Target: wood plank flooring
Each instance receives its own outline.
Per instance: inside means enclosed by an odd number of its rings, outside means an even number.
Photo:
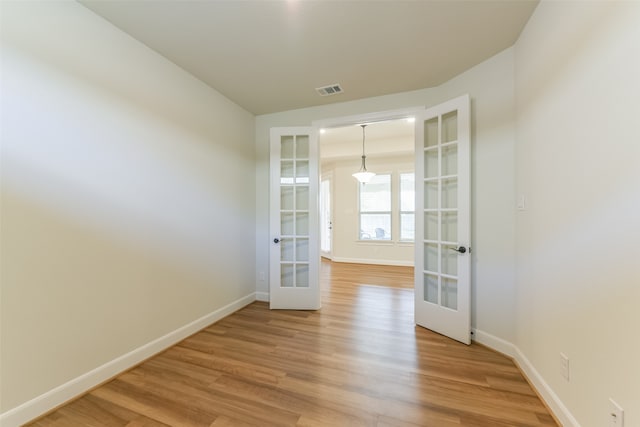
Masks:
[[[413,268],[330,263],[324,260],[321,269],[324,308],[318,311],[270,311],[265,303],[257,302],[214,324],[146,362],[31,424],[35,426],[186,426],[218,427],[227,426],[376,426],[380,427],[451,426],[556,426],[553,419],[510,359],[478,345],[465,346],[413,324]]]

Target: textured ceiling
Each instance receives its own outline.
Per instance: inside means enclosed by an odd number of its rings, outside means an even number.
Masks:
[[[437,86],[513,44],[535,8],[537,0],[368,1],[272,0],[255,1],[121,0],[83,0],[81,3],[217,90],[247,110],[257,115]],[[314,88],[335,83],[343,85],[344,93],[328,97],[319,97]]]

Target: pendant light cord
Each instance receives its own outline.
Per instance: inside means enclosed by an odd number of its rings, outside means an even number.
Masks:
[[[365,173],[367,171],[365,161],[366,156],[365,155],[365,127],[367,126],[366,124],[362,124],[361,126],[363,131],[363,140],[362,147],[363,145],[362,156],[362,169]]]

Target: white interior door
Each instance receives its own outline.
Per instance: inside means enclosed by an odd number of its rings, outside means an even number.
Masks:
[[[270,299],[270,309],[320,309],[319,260],[318,184],[319,178],[317,133],[315,128],[272,128],[270,136],[271,151],[270,166]]]
[[[332,182],[331,177],[326,177],[321,180],[320,187],[320,248],[321,256],[330,259],[332,258],[332,231],[333,227],[332,208],[331,198],[332,198],[331,190]]]
[[[466,95],[428,109],[416,117],[416,222],[415,259],[415,320],[417,324],[467,344],[470,343],[470,139],[470,97]]]

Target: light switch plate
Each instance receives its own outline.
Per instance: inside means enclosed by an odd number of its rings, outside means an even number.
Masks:
[[[518,196],[517,205],[517,209],[521,211],[524,211],[526,208],[526,198],[524,195],[520,195]]]
[[[614,427],[624,427],[624,411],[614,400],[610,398],[609,401],[609,426]]]

